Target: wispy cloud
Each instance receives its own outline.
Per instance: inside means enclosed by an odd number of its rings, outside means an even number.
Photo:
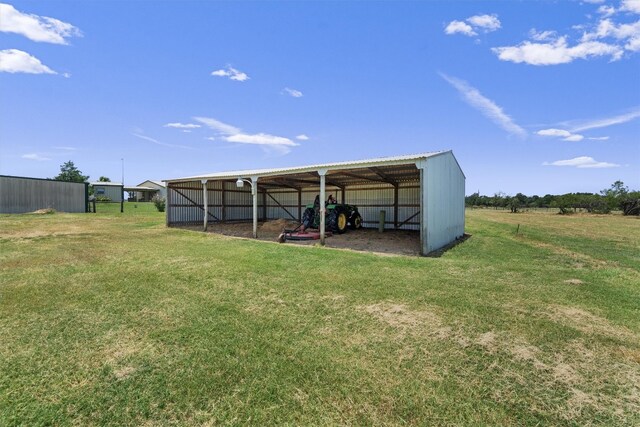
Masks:
[[[0,72],[15,73],[40,74],[57,74],[57,73],[45,65],[41,63],[41,61],[33,56],[23,51],[15,49],[7,49],[5,50],[0,50]]]
[[[202,125],[194,124],[190,124],[192,123],[186,124],[185,124],[177,122],[175,123],[168,123],[163,126],[166,127],[180,129],[191,129],[200,128],[201,126]]]
[[[222,122],[214,118],[200,117],[194,117],[193,119],[207,126],[216,132],[216,136],[212,140],[222,140],[233,143],[259,145],[268,152],[282,155],[289,153],[292,147],[300,145],[290,139],[285,137],[277,136],[266,133],[261,133],[251,134],[245,133],[239,128]]]
[[[213,118],[203,117],[194,117],[194,120],[198,121],[202,123],[215,131],[220,134],[229,135],[241,133],[240,129],[236,127],[222,122]]]
[[[486,33],[494,31],[502,27],[497,15],[478,15],[472,16],[466,19],[467,22],[455,20],[451,21],[445,28],[445,33],[449,35],[458,34],[462,34],[468,36],[476,36],[478,30]]]
[[[12,5],[0,3],[0,32],[14,33],[22,35],[36,42],[44,42],[58,44],[68,44],[66,39],[75,36],[82,36],[81,30],[70,24],[53,18],[23,13],[14,8]]]
[[[76,147],[66,146],[57,146],[52,148],[65,151],[74,151],[78,149]]]
[[[565,160],[560,160],[552,162],[544,162],[543,165],[546,166],[563,166],[581,168],[609,168],[620,167],[619,164],[604,162],[596,161],[594,158],[586,156],[582,156],[571,159]]]
[[[303,97],[303,93],[301,91],[293,89],[287,87],[282,91],[287,94],[295,98],[298,98]]]
[[[132,133],[132,135],[138,138],[142,139],[160,146],[175,148],[190,149],[192,149],[192,147],[181,145],[172,144],[166,143],[159,141],[156,139],[137,133]]]
[[[463,98],[468,104],[482,113],[486,117],[509,133],[521,137],[525,137],[527,133],[523,128],[518,125],[505,113],[501,107],[491,100],[482,95],[478,90],[467,83],[466,81],[440,73],[440,76],[450,84],[461,94]]]
[[[538,135],[543,136],[558,137],[562,137],[566,141],[570,141],[575,142],[583,140],[585,136],[578,134],[573,134],[567,130],[551,128],[552,129],[544,129],[537,132]]]
[[[577,132],[591,129],[602,128],[625,123],[636,119],[640,118],[640,108],[637,108],[630,112],[610,117],[577,122],[568,122],[567,125],[571,128],[573,132]]]
[[[248,80],[249,76],[245,73],[238,70],[228,65],[223,69],[216,70],[211,73],[212,76],[223,77],[227,77],[232,80],[242,82]]]
[[[301,135],[297,135],[295,138],[298,140],[304,141],[309,140],[309,137],[305,134],[299,134]]]
[[[48,161],[52,159],[50,158],[37,153],[29,153],[28,154],[24,154],[20,157],[28,160],[39,161]]]

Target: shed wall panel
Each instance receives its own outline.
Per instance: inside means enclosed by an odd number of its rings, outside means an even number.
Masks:
[[[41,209],[51,208],[63,212],[75,213],[86,212],[86,203],[85,184],[59,181],[34,179],[15,177],[0,176],[0,213],[22,213],[31,212]]]

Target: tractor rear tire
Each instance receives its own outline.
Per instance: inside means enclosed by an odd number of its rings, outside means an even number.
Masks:
[[[360,214],[358,213],[354,213],[349,221],[351,229],[356,230],[360,229],[362,226],[362,219]]]
[[[302,218],[302,222],[305,229],[312,228],[313,228],[314,222],[315,212],[313,208],[307,208],[304,212]]]

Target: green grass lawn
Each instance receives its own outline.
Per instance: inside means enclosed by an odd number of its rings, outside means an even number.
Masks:
[[[123,215],[116,209],[90,214],[0,215],[0,425],[244,424],[335,425],[638,425],[640,421],[640,219],[618,216],[563,216],[540,213],[509,214],[503,211],[475,210],[467,212],[467,231],[473,237],[437,258],[399,257],[245,240],[164,227],[164,216],[148,204],[127,203]]]

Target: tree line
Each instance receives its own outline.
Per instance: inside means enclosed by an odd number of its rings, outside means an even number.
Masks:
[[[622,211],[623,215],[640,215],[640,191],[630,189],[621,181],[615,181],[610,188],[604,189],[598,193],[570,193],[559,195],[548,194],[542,197],[537,195],[529,196],[519,193],[512,197],[500,191],[492,196],[481,195],[477,192],[465,198],[466,207],[485,207],[509,209],[514,214],[524,209],[535,208],[557,208],[560,214],[569,214],[579,210],[594,213],[604,214],[616,210]]]

